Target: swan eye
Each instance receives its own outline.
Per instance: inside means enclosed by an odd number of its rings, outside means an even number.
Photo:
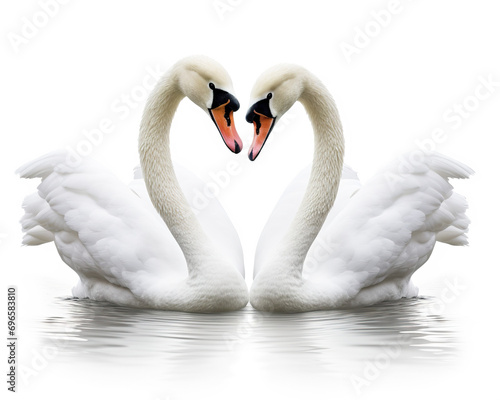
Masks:
[[[273,95],[271,94],[273,93],[268,93],[267,98],[267,99],[271,99]]]
[[[215,89],[215,87],[214,83],[210,82],[209,84],[209,88],[213,90]]]

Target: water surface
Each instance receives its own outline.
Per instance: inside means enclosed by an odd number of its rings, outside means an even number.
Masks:
[[[298,398],[317,390],[316,398],[331,398],[337,392],[356,397],[370,392],[371,387],[406,368],[413,370],[453,366],[460,354],[460,324],[443,312],[439,297],[429,296],[383,303],[379,305],[351,310],[322,311],[299,314],[274,314],[259,312],[248,306],[242,311],[212,315],[127,308],[105,303],[67,298],[54,298],[50,313],[36,324],[43,338],[43,346],[57,348],[57,355],[52,362],[61,370],[78,366],[89,372],[102,371],[95,376],[112,385],[120,385],[122,389],[143,388],[144,398],[158,399],[205,398],[231,398],[231,393],[238,391],[240,397],[271,396],[270,387],[288,398]]]

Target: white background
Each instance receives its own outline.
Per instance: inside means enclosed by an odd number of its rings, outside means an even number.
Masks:
[[[165,70],[183,56],[200,53],[218,60],[230,73],[243,110],[235,114],[236,125],[246,148],[237,156],[227,151],[209,117],[189,101],[182,102],[172,128],[172,152],[176,160],[207,180],[236,161],[238,172],[227,187],[221,188],[219,197],[238,230],[244,248],[248,277],[252,274],[253,253],[260,230],[286,184],[312,159],[312,136],[309,122],[301,105],[294,106],[272,136],[254,164],[245,157],[252,137],[252,126],[244,121],[250,90],[259,73],[278,62],[295,62],[308,68],[324,81],[336,100],[346,133],[346,160],[364,180],[398,154],[417,149],[416,142],[430,139],[434,130],[441,129],[445,136],[435,149],[469,165],[477,172],[471,180],[454,183],[457,190],[468,197],[472,222],[467,249],[439,245],[430,261],[414,277],[422,291],[436,279],[460,279],[466,289],[459,303],[467,346],[464,365],[481,365],[482,371],[471,367],[459,387],[486,394],[495,382],[494,371],[486,367],[487,359],[497,360],[495,327],[499,261],[496,255],[497,198],[493,192],[497,180],[500,125],[500,25],[495,1],[410,0],[390,1],[271,1],[267,0],[175,1],[70,1],[47,14],[39,2],[30,0],[3,7],[0,16],[2,30],[1,121],[3,143],[0,147],[0,166],[2,187],[0,225],[3,285],[15,284],[23,291],[25,307],[43,308],[43,304],[36,304],[37,274],[67,283],[67,294],[75,281],[75,275],[61,263],[53,246],[30,249],[20,247],[20,205],[24,196],[34,190],[36,183],[20,181],[13,172],[19,165],[48,151],[69,146],[76,148],[85,138],[82,131],[97,128],[102,120],[112,120],[114,128],[91,153],[103,161],[126,183],[138,161],[136,146],[138,129],[146,92],[140,88],[152,68]],[[457,104],[468,108],[467,117],[445,119]],[[19,41],[28,20],[39,25],[32,37]],[[498,83],[489,90],[480,89],[482,100],[473,100],[478,86],[486,79]],[[123,96],[132,96],[133,104],[119,114],[115,107],[122,105]],[[347,58],[342,46],[359,44],[356,53]],[[362,30],[370,35],[361,39]]]

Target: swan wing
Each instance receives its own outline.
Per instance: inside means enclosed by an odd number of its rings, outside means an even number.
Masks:
[[[255,254],[254,269],[253,276],[255,277],[263,265],[269,258],[273,251],[281,240],[291,223],[299,207],[307,187],[311,170],[310,165],[298,174],[285,190],[277,203],[268,220],[260,236]],[[348,166],[344,165],[338,192],[334,206],[327,217],[331,220],[347,203],[350,198],[361,186],[356,172]]]
[[[66,152],[54,152],[39,158],[21,167],[17,172],[24,178],[42,178],[37,193],[27,197],[24,202],[25,214],[21,222],[25,233],[23,244],[34,245],[53,240],[61,257],[80,277],[80,281],[73,291],[75,296],[107,300],[129,305],[140,304],[142,298],[151,303],[155,299],[145,298],[153,296],[160,282],[176,282],[187,276],[187,268],[182,252],[159,215],[144,205],[144,201],[96,161],[87,159],[77,166],[69,165]]]
[[[54,152],[39,158],[21,167],[17,172],[24,178],[42,178],[37,192],[27,196],[23,204],[25,213],[21,221],[24,233],[23,245],[36,245],[54,241],[61,258],[80,276],[80,281],[72,292],[77,297],[89,297],[96,299],[111,300],[116,303],[132,305],[141,305],[143,301],[153,303],[172,285],[187,277],[186,262],[179,246],[151,202],[139,168],[136,169],[134,179],[127,187],[95,160],[86,159],[78,166],[71,166],[66,152]],[[183,167],[176,167],[176,174],[184,191],[207,234],[240,272],[244,275],[243,254],[239,238],[227,215],[217,199],[205,197],[203,202],[196,202],[203,191],[205,183]]]
[[[466,234],[469,222],[465,214],[467,204],[464,197],[453,191],[449,178],[467,178],[474,172],[465,165],[437,153],[433,153],[421,157],[418,162],[413,161],[412,154],[405,155],[390,165],[385,171],[376,175],[352,197],[338,214],[327,220],[309,251],[304,266],[304,278],[309,280],[319,289],[337,295],[336,304],[343,303],[350,306],[372,304],[383,300],[414,296],[419,292],[410,282],[411,275],[429,258],[437,240],[454,245],[467,244]]]

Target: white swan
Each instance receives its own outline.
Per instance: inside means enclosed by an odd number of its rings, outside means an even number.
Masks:
[[[342,172],[344,149],[342,129],[335,103],[324,85],[313,75],[303,68],[292,65],[279,65],[263,73],[253,88],[251,106],[247,114],[247,121],[255,124],[255,136],[249,152],[249,159],[255,160],[277,120],[297,101],[303,104],[313,125],[315,144],[313,163],[311,169],[302,173],[287,189],[278,203],[262,233],[256,251],[253,283],[250,292],[250,302],[255,309],[270,311],[297,312],[369,305],[386,300],[417,296],[418,290],[410,281],[412,274],[428,260],[436,241],[457,245],[467,244],[466,233],[469,221],[465,214],[467,206],[464,198],[454,191],[447,178],[467,178],[472,172],[471,168],[438,154],[410,154],[400,158],[362,187],[355,173],[347,168]]]
[[[169,131],[175,111],[180,101],[186,96],[210,115],[228,147],[235,153],[241,151],[242,143],[234,127],[233,112],[239,108],[239,103],[232,94],[232,83],[226,71],[216,61],[200,56],[192,56],[179,61],[162,77],[148,100],[142,119],[139,141],[139,150],[144,181],[138,175],[129,189],[95,161],[87,160],[76,166],[69,162],[65,152],[57,152],[44,156],[21,167],[18,171],[23,178],[43,178],[37,192],[26,198],[24,203],[25,213],[22,224],[25,235],[23,244],[36,245],[53,240],[61,257],[79,276],[80,280],[72,294],[77,297],[109,301],[120,305],[196,312],[214,312],[240,309],[248,303],[248,290],[245,282],[242,252],[238,236],[220,204],[214,200],[196,217],[186,199],[202,183],[184,170],[176,168],[177,176],[174,172],[169,149]]]

